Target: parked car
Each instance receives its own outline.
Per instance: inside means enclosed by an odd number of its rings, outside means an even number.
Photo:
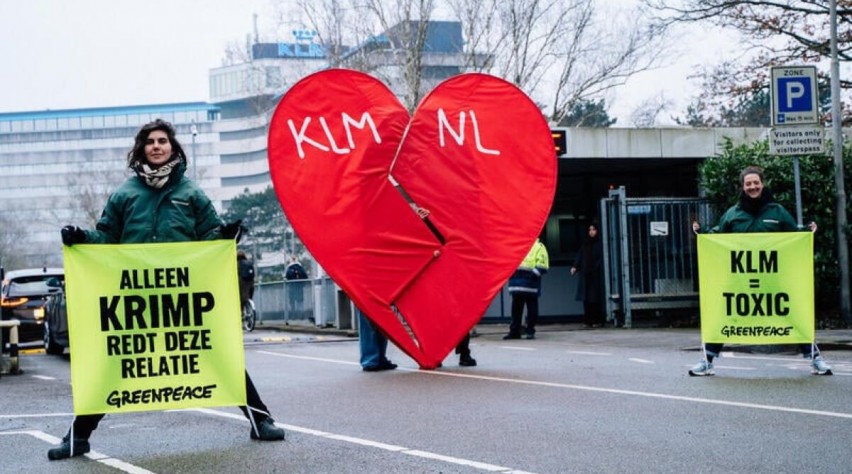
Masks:
[[[54,355],[60,355],[64,353],[65,348],[69,348],[68,323],[64,279],[54,278],[47,279],[47,287],[59,289],[48,297],[45,309],[45,315],[43,329],[44,345],[46,353]]]
[[[61,284],[64,280],[64,272],[62,268],[46,268],[14,270],[7,272],[0,268],[0,278],[3,282],[0,286],[0,317],[4,320],[16,319],[20,321],[18,328],[19,344],[37,341],[41,342],[44,338],[44,325],[47,301],[51,295],[61,291]],[[60,287],[52,287],[47,285],[48,280],[53,278],[60,282]],[[5,345],[8,341],[8,330],[4,330],[3,338],[5,351]]]

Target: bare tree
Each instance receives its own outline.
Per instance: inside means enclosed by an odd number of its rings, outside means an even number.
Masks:
[[[351,1],[335,0],[298,0],[298,7],[307,24],[318,34],[318,41],[326,55],[329,67],[336,67],[340,66],[342,58],[347,49],[346,38],[358,38],[357,30],[353,30],[346,25],[355,25],[354,12],[354,6]]]
[[[547,105],[550,119],[557,122],[568,113],[578,101],[597,97],[622,84],[632,75],[656,67],[665,50],[662,44],[662,31],[646,27],[636,16],[626,17],[618,23],[608,11],[603,18],[594,8],[597,3],[590,0],[299,0],[301,22],[315,28],[322,44],[328,45],[330,66],[345,57],[345,66],[373,74],[399,92],[407,108],[411,111],[434,84],[424,78],[427,35],[431,18],[437,9],[453,12],[462,24],[464,40],[461,67],[465,71],[488,72],[504,78]],[[359,46],[338,56],[345,43]]]
[[[550,121],[560,122],[579,101],[600,97],[610,90],[623,84],[633,75],[659,66],[667,50],[663,42],[665,30],[651,28],[640,16],[640,11],[626,12],[622,6],[615,12],[600,12],[595,8],[599,3],[592,0],[449,0],[453,12],[464,22],[466,65],[474,70],[491,71],[516,85],[533,97],[539,97],[547,104]]]
[[[366,64],[368,70],[372,69],[381,79],[403,91],[403,103],[409,111],[413,111],[425,93],[422,73],[423,59],[430,19],[434,9],[434,0],[403,0],[392,2],[380,0],[359,0],[360,7],[374,18],[379,26],[385,33],[391,64],[376,63]],[[381,72],[389,65],[399,65],[402,74],[387,75]],[[375,66],[385,66],[381,68]]]
[[[568,113],[577,101],[600,96],[612,89],[622,85],[633,75],[659,67],[664,60],[667,50],[664,30],[651,27],[644,22],[638,11],[621,10],[597,12],[594,7],[596,3],[592,0],[577,0],[566,10],[564,20],[568,26],[569,34],[553,50],[554,59],[552,68],[558,73],[550,106],[550,119],[557,122]]]
[[[499,68],[502,76],[531,94],[535,92],[547,69],[553,62],[555,49],[564,39],[568,32],[565,20],[567,15],[565,3],[558,0],[543,1],[539,0],[512,0],[503,4],[504,9],[501,13],[502,32],[508,39],[505,50],[498,52]],[[570,3],[567,8],[574,8]]]
[[[126,173],[122,170],[104,170],[93,180],[91,175],[86,179],[82,179],[76,175],[67,175],[68,188],[71,196],[68,200],[72,205],[72,212],[82,218],[82,225],[90,228],[94,228],[101,216],[111,192],[122,182],[126,179]]]
[[[11,216],[6,213],[0,213],[0,265],[7,270],[20,268],[25,266],[22,249],[25,241],[25,235],[23,223],[15,221]]]
[[[666,98],[662,93],[658,95],[647,99],[641,103],[631,112],[630,119],[632,125],[638,128],[647,128],[654,127],[657,123],[658,116],[672,106],[672,102]]]
[[[246,99],[251,110],[255,115],[259,115],[268,110],[274,105],[271,99],[274,92],[282,89],[285,85],[282,77],[278,74],[270,73],[263,62],[255,61],[252,46],[260,41],[259,37],[256,33],[253,39],[251,35],[247,35],[243,42],[231,42],[226,45],[225,54],[226,58],[223,62],[223,66],[239,66],[241,70],[237,73],[241,74],[240,80],[243,90],[238,91],[240,97]]]
[[[463,51],[464,62],[463,67],[464,72],[490,72],[495,65],[494,54],[502,48],[506,38],[498,33],[498,22],[500,18],[500,10],[501,0],[447,0],[449,7],[462,24],[464,40]]]
[[[733,63],[729,60],[716,66],[703,68],[697,75],[703,81],[705,92],[701,99],[720,108],[726,101],[730,107],[731,99],[743,99],[768,88],[770,66],[787,64],[820,63],[830,57],[830,1],[824,0],[642,0],[643,4],[655,14],[655,21],[660,27],[667,28],[680,24],[705,23],[738,32],[741,38],[743,57]],[[837,0],[838,12],[838,59],[841,64],[852,62],[852,0]],[[852,81],[840,78],[841,90],[852,90]]]
[[[80,162],[80,173],[63,175],[64,183],[61,187],[66,190],[61,197],[54,199],[52,206],[44,211],[39,221],[48,225],[53,225],[57,222],[64,222],[90,228],[94,228],[101,216],[107,201],[113,190],[127,178],[127,169],[111,167],[105,169],[96,162]],[[62,212],[69,212],[70,216]]]

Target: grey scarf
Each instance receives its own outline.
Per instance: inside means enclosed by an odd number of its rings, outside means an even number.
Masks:
[[[134,169],[138,176],[142,178],[148,186],[158,189],[162,188],[167,183],[174,168],[180,161],[179,159],[175,158],[158,168],[152,168],[146,163],[141,163],[134,168]]]

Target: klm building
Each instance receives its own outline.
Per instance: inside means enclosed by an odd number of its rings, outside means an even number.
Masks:
[[[210,102],[180,103],[97,108],[0,113],[0,265],[8,269],[39,266],[62,266],[59,229],[66,224],[94,227],[110,192],[129,175],[125,159],[139,126],[158,117],[172,122],[189,158],[188,174],[207,192],[220,212],[226,209],[230,200],[245,191],[258,192],[271,185],[266,152],[268,124],[275,105],[287,89],[304,76],[329,66],[328,59],[311,31],[295,30],[293,43],[254,43],[246,60],[232,60],[226,65],[209,71]],[[430,88],[442,80],[463,71],[461,23],[455,22],[433,22],[428,29],[428,46],[424,54],[424,88]],[[403,68],[391,61],[389,52],[399,45],[399,25],[346,52],[340,67],[368,67],[399,93]]]

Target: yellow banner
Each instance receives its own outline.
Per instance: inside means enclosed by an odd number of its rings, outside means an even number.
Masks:
[[[202,242],[150,244],[86,245],[64,246],[64,254],[71,361],[72,394],[75,414],[126,412],[201,407],[246,405],[245,366],[240,316],[235,242],[230,239]]]
[[[702,340],[706,343],[780,344],[813,342],[815,337],[814,310],[813,234],[809,232],[765,233],[703,234],[698,236],[699,280],[699,292]]]

